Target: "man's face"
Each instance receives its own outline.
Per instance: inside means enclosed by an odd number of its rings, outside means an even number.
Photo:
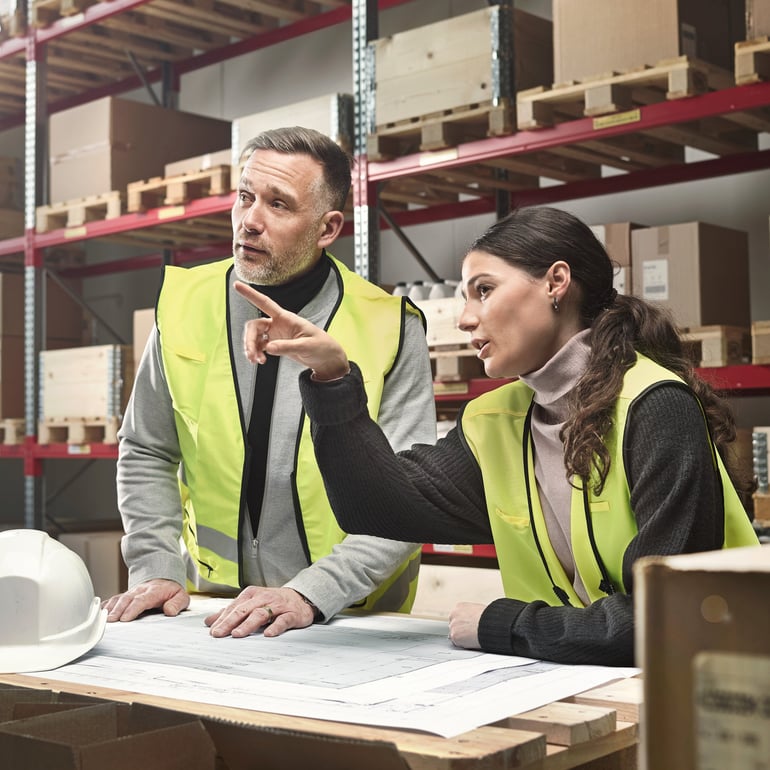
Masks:
[[[280,153],[272,150],[256,150],[246,161],[232,210],[234,264],[237,277],[246,282],[261,285],[280,285],[308,271],[316,262],[326,244],[328,199],[321,165],[309,155]]]

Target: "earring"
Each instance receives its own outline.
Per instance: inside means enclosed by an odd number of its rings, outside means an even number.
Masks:
[[[556,296],[554,296],[552,302],[554,312],[559,312],[559,308],[558,301]]]

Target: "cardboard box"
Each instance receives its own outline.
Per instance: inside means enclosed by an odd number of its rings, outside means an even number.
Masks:
[[[232,164],[238,165],[245,145],[258,134],[265,130],[291,126],[301,126],[314,129],[328,136],[349,153],[353,148],[354,117],[353,96],[343,93],[330,93],[291,104],[239,117],[233,120],[231,142],[233,155]]]
[[[49,278],[46,283],[44,316],[45,320],[45,332],[47,340],[68,340],[72,344],[81,344],[85,330],[85,318],[83,308],[67,294],[59,284]],[[20,273],[0,273],[0,334],[23,336],[25,323],[25,276]],[[80,289],[80,282],[69,282],[65,284],[77,293]]]
[[[144,770],[213,770],[217,767],[214,743],[200,720],[194,716],[137,704],[103,703],[30,717],[0,724],[0,753],[14,770],[102,770],[108,767],[112,770],[132,770],[140,767]]]
[[[69,418],[92,419],[96,421],[114,418],[121,419],[128,399],[133,381],[133,352],[131,347],[126,345],[101,345],[40,351],[39,360],[40,394],[39,404],[41,420],[65,420]]]
[[[22,210],[24,202],[24,192],[23,163],[19,158],[3,156],[0,160],[0,208]]]
[[[0,419],[24,417],[24,338],[17,335],[1,335],[0,340]]]
[[[49,121],[50,185],[50,203],[103,194],[113,190],[122,190],[128,183],[163,176],[166,163],[200,154],[221,150],[230,146],[231,122],[113,97],[107,97],[52,114]]]
[[[513,97],[516,91],[552,83],[552,26],[550,21],[519,10],[514,11],[512,23],[506,23],[506,11],[498,5],[395,34],[372,42],[375,65],[375,125],[382,126],[456,109],[491,103],[501,96]],[[512,39],[505,36],[506,30],[511,30]],[[510,83],[510,90],[502,87]]]
[[[123,535],[122,531],[89,531],[87,532],[69,532],[59,535],[58,540],[80,556],[87,568],[92,580],[95,595],[104,600],[127,590],[127,569],[122,556],[120,544]]]
[[[155,320],[155,307],[135,310],[133,316],[133,350],[134,372],[136,372],[151,332],[154,326]]]
[[[748,236],[745,232],[699,222],[692,222],[632,230],[633,294],[670,310],[680,328],[719,325],[749,328],[750,324],[750,306]]]
[[[22,236],[24,233],[24,214],[22,210],[4,208],[0,208],[0,239],[8,239]]]
[[[554,72],[555,83],[559,84],[583,80],[600,75],[654,65],[663,60],[684,55],[707,62],[732,73],[734,44],[745,37],[744,0],[715,0],[706,3],[701,0],[612,0],[553,0]]]
[[[644,671],[644,698],[641,722],[641,766],[647,770],[666,768],[689,770],[762,767],[770,755],[770,614],[767,607],[770,594],[770,544],[705,553],[639,559],[634,566],[637,663]]]
[[[634,223],[624,222],[594,225],[590,227],[597,239],[604,245],[610,258],[615,264],[615,273],[612,284],[619,294],[629,295],[633,293],[632,270],[632,254],[631,231],[643,226]]]
[[[770,0],[745,0],[746,6],[746,39],[749,40],[770,35]]]

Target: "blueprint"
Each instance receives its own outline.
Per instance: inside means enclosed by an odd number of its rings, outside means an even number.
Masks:
[[[190,610],[173,619],[155,613],[130,623],[108,623],[104,637],[92,651],[73,663],[45,674],[51,679],[146,694],[282,714],[364,724],[417,729],[447,737],[558,700],[613,680],[638,673],[638,669],[562,665],[457,648],[449,642],[447,622],[394,615],[339,616],[326,624],[293,630],[272,639],[258,633],[243,639],[211,637],[202,619],[225,605],[227,601],[195,597]]]

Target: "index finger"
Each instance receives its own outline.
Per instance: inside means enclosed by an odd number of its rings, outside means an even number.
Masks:
[[[236,291],[254,306],[273,319],[283,309],[275,302],[266,295],[254,289],[246,283],[239,281],[235,281],[233,285]]]

